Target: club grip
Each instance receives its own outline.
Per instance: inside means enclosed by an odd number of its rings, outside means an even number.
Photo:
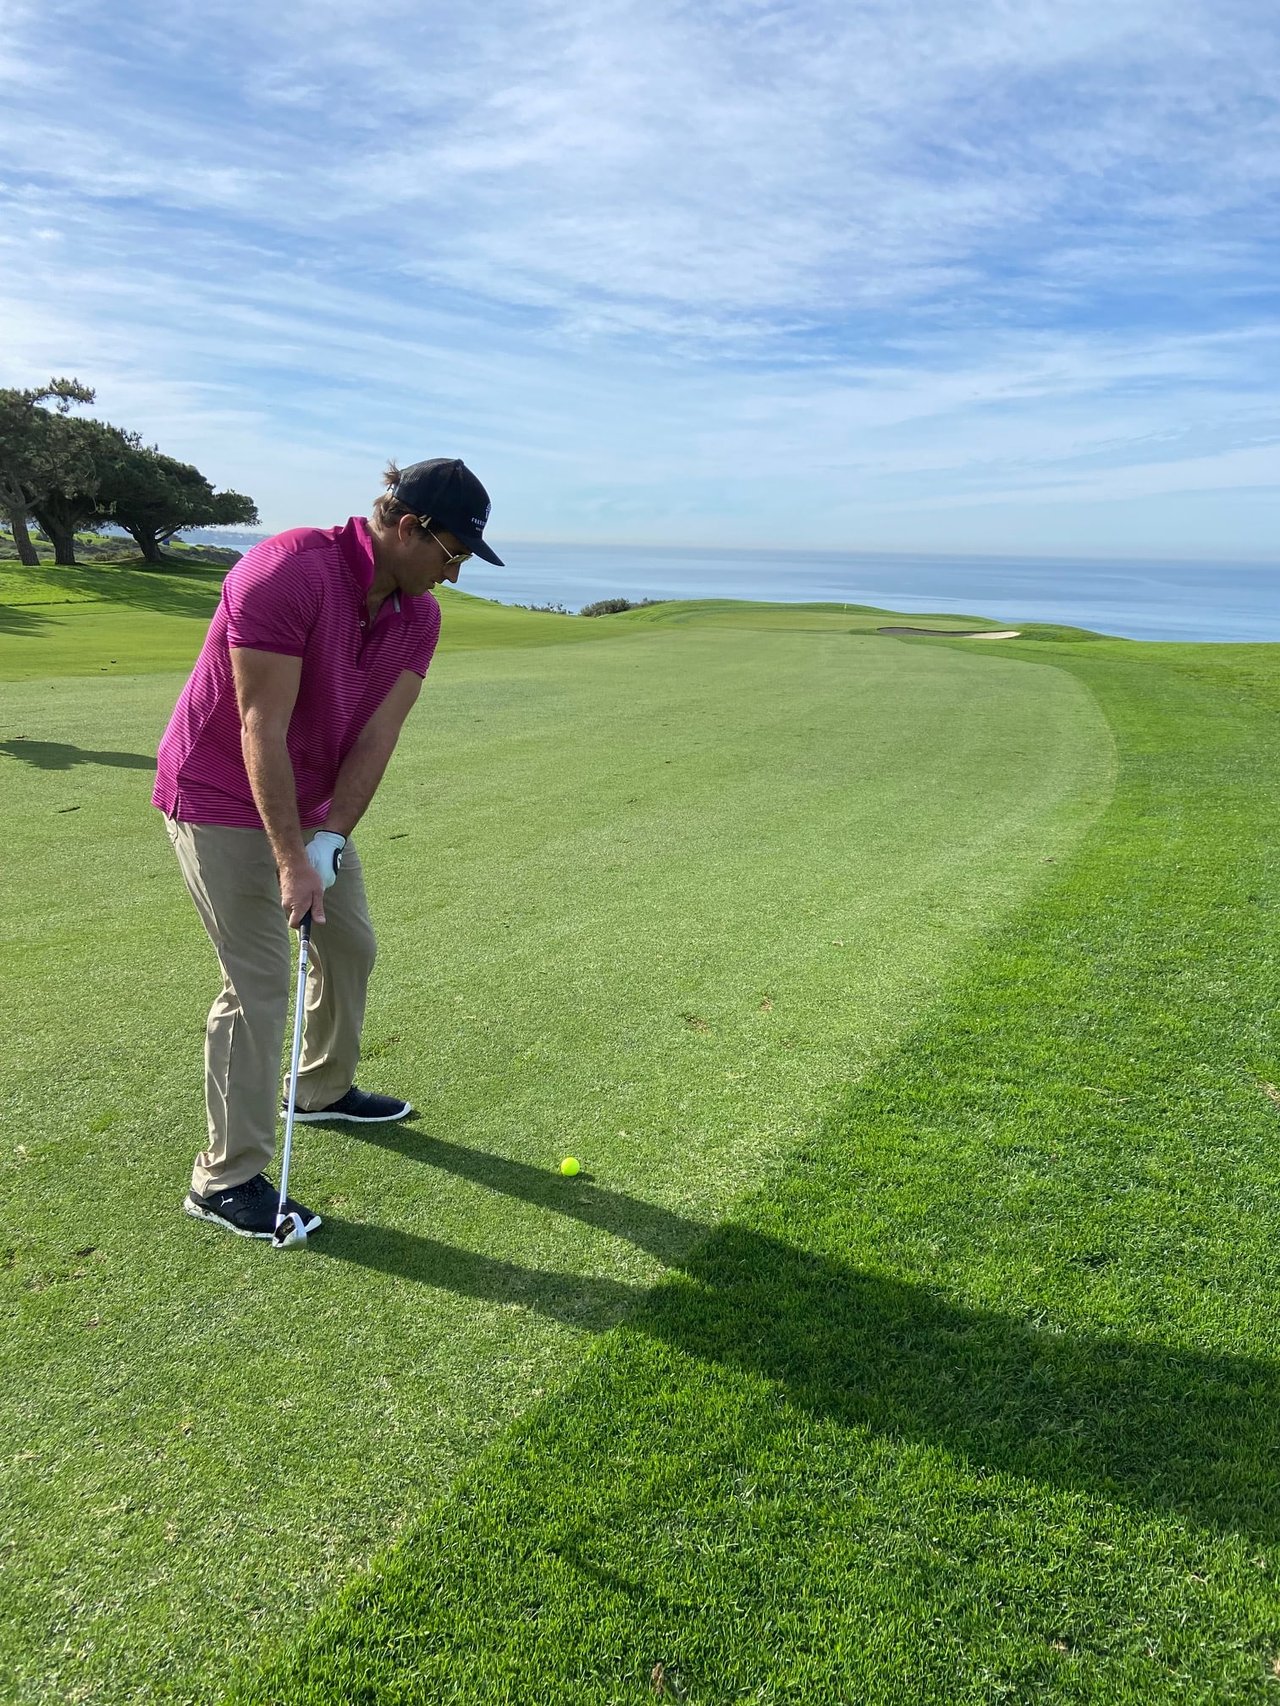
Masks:
[[[313,920],[312,910],[308,909],[299,925],[300,940],[309,944],[311,936],[312,918]]]

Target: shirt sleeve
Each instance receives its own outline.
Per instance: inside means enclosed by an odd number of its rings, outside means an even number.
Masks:
[[[320,614],[321,593],[318,578],[308,570],[305,553],[292,552],[254,561],[250,551],[233,568],[224,580],[223,597],[227,615],[228,645],[301,657],[305,654],[306,642]]]
[[[425,620],[420,631],[415,638],[415,643],[405,666],[425,678],[438,642],[441,624],[441,612],[439,604],[434,598],[430,598]]]

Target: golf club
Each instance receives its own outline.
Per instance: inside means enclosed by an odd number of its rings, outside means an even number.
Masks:
[[[272,1247],[279,1249],[290,1248],[307,1242],[307,1233],[300,1216],[295,1212],[285,1213],[293,1128],[295,1119],[297,1080],[299,1068],[312,917],[309,909],[299,925],[299,964],[295,1006],[293,1039],[287,1101],[286,1123],[281,1165],[279,1197],[275,1229],[272,1238]]]

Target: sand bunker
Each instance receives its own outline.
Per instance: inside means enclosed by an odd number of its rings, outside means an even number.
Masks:
[[[934,629],[915,627],[891,626],[878,628],[876,632],[883,635],[902,636],[910,636],[923,635],[945,637],[965,637],[992,640],[1009,639],[1021,636],[1019,630],[970,630]]]

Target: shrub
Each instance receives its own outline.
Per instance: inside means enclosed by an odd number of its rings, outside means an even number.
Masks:
[[[579,614],[585,617],[593,617],[647,607],[664,601],[648,598],[638,601],[632,601],[625,598],[612,598],[594,602],[582,608]]]

